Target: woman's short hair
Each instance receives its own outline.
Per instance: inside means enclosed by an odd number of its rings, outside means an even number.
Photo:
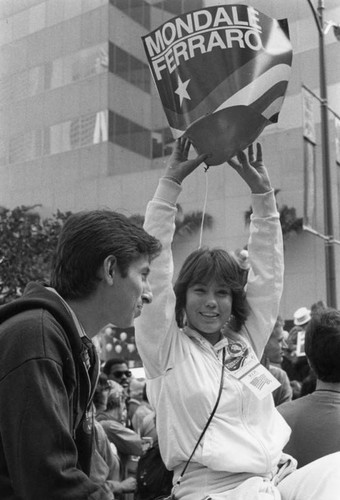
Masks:
[[[186,301],[186,295],[188,288],[198,283],[209,283],[212,281],[223,282],[230,288],[232,295],[231,328],[236,332],[240,330],[246,319],[248,314],[248,305],[246,299],[243,282],[243,274],[234,256],[225,250],[217,248],[214,249],[202,248],[191,253],[185,261],[180,271],[174,287],[176,298],[176,319],[178,326],[182,328],[184,324]]]
[[[111,410],[115,409],[120,408],[125,405],[125,396],[123,387],[118,383],[114,381],[110,380],[109,379],[110,391],[107,402],[107,410]]]
[[[94,210],[74,213],[66,220],[59,236],[57,247],[53,260],[51,276],[51,284],[63,298],[70,299],[85,298],[95,291],[99,282],[98,271],[107,256],[112,255],[116,258],[118,269],[123,277],[127,276],[128,269],[132,262],[143,256],[147,256],[151,260],[161,252],[161,244],[157,239],[150,235],[141,227],[135,224],[122,214],[108,210]]]
[[[306,329],[305,340],[305,351],[310,364],[318,379],[324,382],[336,383],[340,382],[340,311],[329,308],[313,316]]]

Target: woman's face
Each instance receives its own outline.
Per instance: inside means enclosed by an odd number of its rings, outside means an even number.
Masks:
[[[232,293],[229,287],[224,283],[213,281],[207,284],[198,283],[189,287],[186,293],[186,306],[185,310],[187,318],[188,325],[197,331],[212,343],[216,343],[219,337],[221,329],[230,318],[232,307]]]

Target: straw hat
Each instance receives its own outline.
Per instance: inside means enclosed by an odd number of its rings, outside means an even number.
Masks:
[[[311,318],[311,311],[305,307],[302,307],[295,311],[295,312],[293,316],[294,324],[294,325],[299,326],[301,326],[309,322]]]

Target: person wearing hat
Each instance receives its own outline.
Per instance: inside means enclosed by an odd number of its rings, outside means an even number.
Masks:
[[[282,368],[286,371],[288,376],[291,381],[297,381],[301,383],[310,373],[310,368],[306,357],[304,353],[304,331],[311,319],[311,311],[306,307],[301,307],[294,312],[293,318],[294,326],[289,332],[282,362]]]
[[[293,317],[294,325],[299,326],[305,326],[311,319],[311,312],[308,308],[304,307],[300,307],[302,308],[297,309],[294,314]]]

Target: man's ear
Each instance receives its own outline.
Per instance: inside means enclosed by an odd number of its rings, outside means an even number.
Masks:
[[[117,261],[114,255],[108,255],[103,262],[103,263],[101,271],[102,277],[109,285],[112,285],[114,281],[115,275],[117,272]]]

